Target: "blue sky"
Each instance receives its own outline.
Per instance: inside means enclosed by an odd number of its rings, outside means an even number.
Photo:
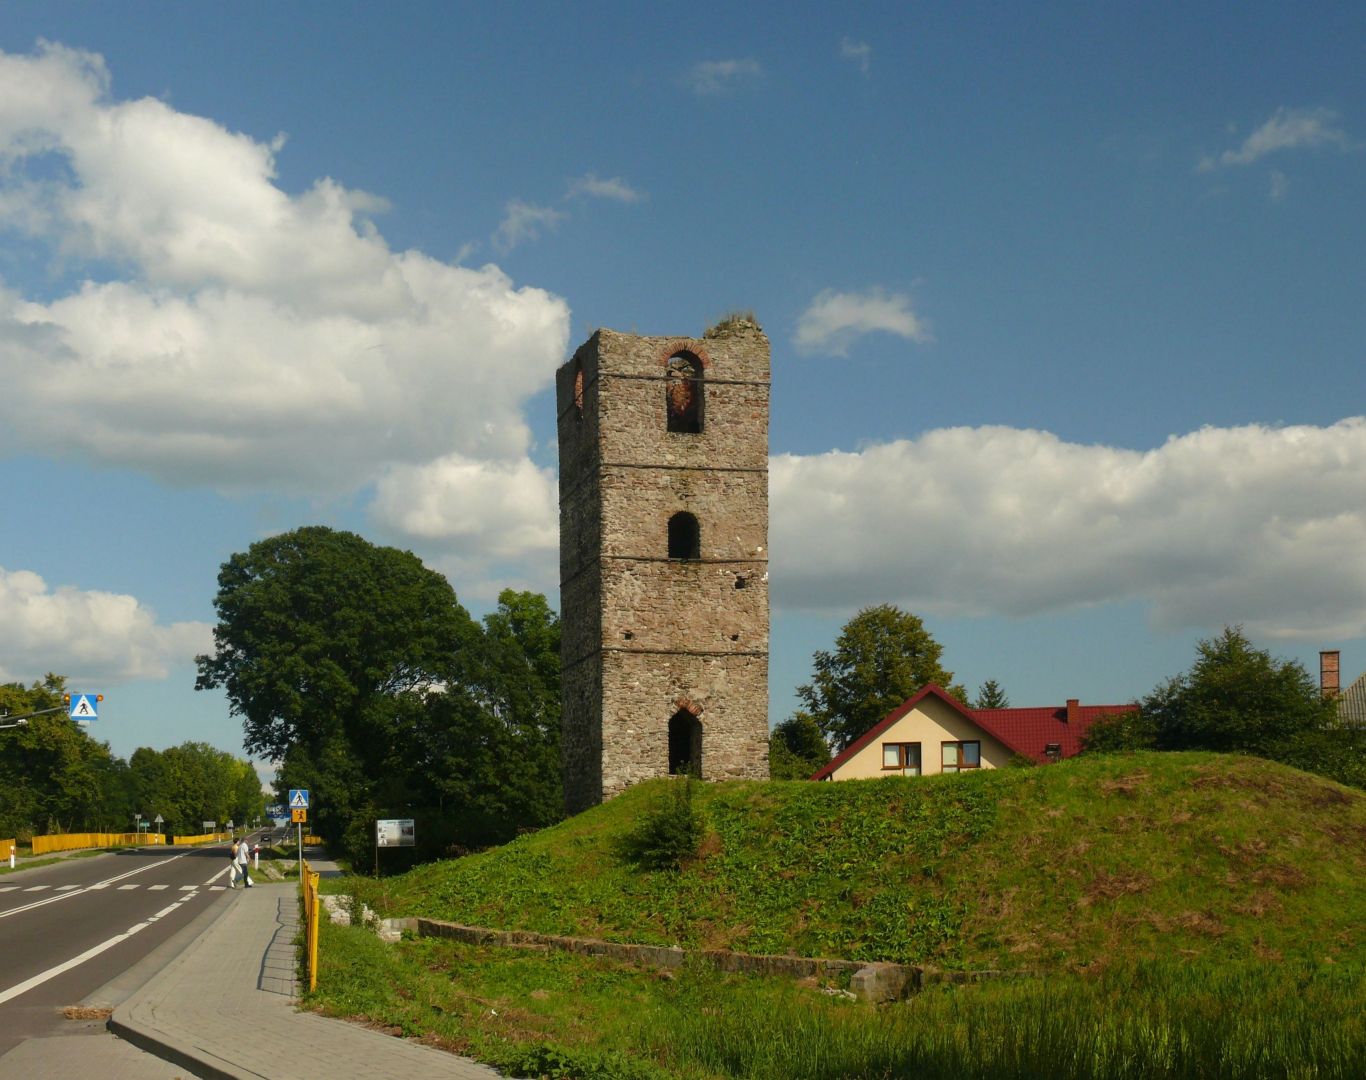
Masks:
[[[481,615],[507,584],[557,594],[552,371],[596,327],[693,336],[731,309],[753,309],[773,341],[771,719],[786,717],[812,658],[860,606],[889,600],[921,615],[970,690],[995,677],[1016,705],[1129,701],[1190,664],[1195,640],[1240,622],[1257,643],[1316,670],[1319,648],[1341,648],[1345,679],[1366,669],[1366,199],[1366,10],[1360,5],[865,5],[843,12],[826,5],[249,5],[44,3],[10,5],[0,29],[0,483],[0,678],[29,681],[52,669],[107,695],[95,731],[119,753],[196,738],[241,753],[240,727],[220,695],[193,692],[193,655],[208,648],[218,565],[261,537],[316,522],[417,551]]]

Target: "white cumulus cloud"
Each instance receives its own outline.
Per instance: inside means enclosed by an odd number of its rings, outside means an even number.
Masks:
[[[558,494],[555,474],[524,459],[492,466],[456,454],[419,466],[396,466],[379,482],[372,512],[385,526],[467,558],[515,559],[553,555],[558,545]]]
[[[567,346],[568,306],[538,288],[516,287],[496,265],[472,269],[389,248],[369,217],[384,210],[384,201],[324,177],[300,194],[284,192],[274,177],[283,138],[262,141],[152,99],[115,101],[103,60],[91,54],[46,44],[32,55],[0,54],[0,224],[12,249],[43,273],[54,251],[74,283],[53,299],[30,295],[14,280],[0,286],[0,444],[136,468],[169,482],[241,489],[331,492],[361,489],[396,465],[419,465],[455,452],[501,470],[524,458],[530,439],[522,407],[548,383]]]
[[[1203,173],[1220,167],[1250,165],[1271,154],[1289,150],[1330,146],[1345,148],[1351,145],[1347,135],[1337,124],[1337,113],[1327,108],[1290,108],[1282,107],[1247,137],[1238,148],[1202,158],[1197,169]]]
[[[944,429],[855,452],[773,457],[771,464],[772,553],[776,605],[834,612],[885,601],[941,614],[1027,616],[1090,605],[1137,600],[1148,604],[1156,625],[1210,627],[1239,622],[1261,635],[1326,641],[1366,633],[1366,418],[1356,417],[1325,427],[1201,429],[1146,452],[1068,443],[1046,432],[998,427]]]
[[[799,352],[844,356],[856,338],[875,332],[885,332],[919,343],[929,342],[932,338],[927,324],[912,308],[911,298],[907,295],[874,288],[862,293],[854,293],[826,290],[817,295],[798,320],[794,343]]]
[[[0,568],[0,681],[30,682],[51,671],[70,676],[73,685],[81,681],[114,683],[139,678],[164,678],[172,665],[189,661],[197,654],[210,651],[213,630],[207,623],[187,622],[164,625],[157,622],[154,613],[132,596],[65,586],[52,588],[35,572]]]
[[[695,94],[702,96],[718,95],[732,89],[739,83],[759,77],[763,72],[759,62],[752,58],[733,58],[729,59],[701,61],[695,64],[687,73],[686,82]]]
[[[591,172],[571,181],[566,194],[566,198],[588,197],[608,199],[628,203],[640,202],[645,198],[644,194],[619,177],[600,178]]]
[[[505,255],[519,245],[538,239],[543,230],[555,228],[567,215],[563,212],[550,207],[534,205],[518,200],[511,200],[506,205],[504,217],[491,239],[495,250]]]

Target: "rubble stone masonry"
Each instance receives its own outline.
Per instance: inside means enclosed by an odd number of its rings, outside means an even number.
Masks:
[[[556,373],[560,475],[563,757],[567,812],[577,813],[640,780],[670,773],[670,719],[684,710],[700,724],[700,770],[704,779],[767,778],[769,605],[767,574],[769,343],[759,326],[746,319],[730,319],[699,339],[639,336],[600,329]],[[697,557],[670,557],[670,518],[691,513],[698,525]],[[670,430],[670,401],[688,403],[698,389],[702,393],[694,430]],[[701,369],[701,380],[672,381],[669,361],[682,356],[672,375]]]

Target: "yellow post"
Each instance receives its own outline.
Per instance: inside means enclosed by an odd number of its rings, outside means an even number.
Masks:
[[[310,991],[316,988],[317,981],[319,925],[320,915],[319,883],[320,875],[310,871],[311,912],[310,923],[310,932],[309,987]]]

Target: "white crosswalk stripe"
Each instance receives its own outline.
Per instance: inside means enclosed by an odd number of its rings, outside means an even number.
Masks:
[[[162,891],[170,887],[166,884],[155,884],[148,887],[150,891]]]
[[[140,883],[131,883],[118,886],[119,891],[125,891],[137,889],[140,887]]]
[[[35,892],[44,891],[50,887],[47,885],[38,885],[29,887],[24,890],[26,892]]]
[[[179,887],[180,891],[190,891],[194,890],[199,887],[195,885],[183,885]]]
[[[6,892],[15,891],[20,887],[18,886],[0,886],[0,893]]]

